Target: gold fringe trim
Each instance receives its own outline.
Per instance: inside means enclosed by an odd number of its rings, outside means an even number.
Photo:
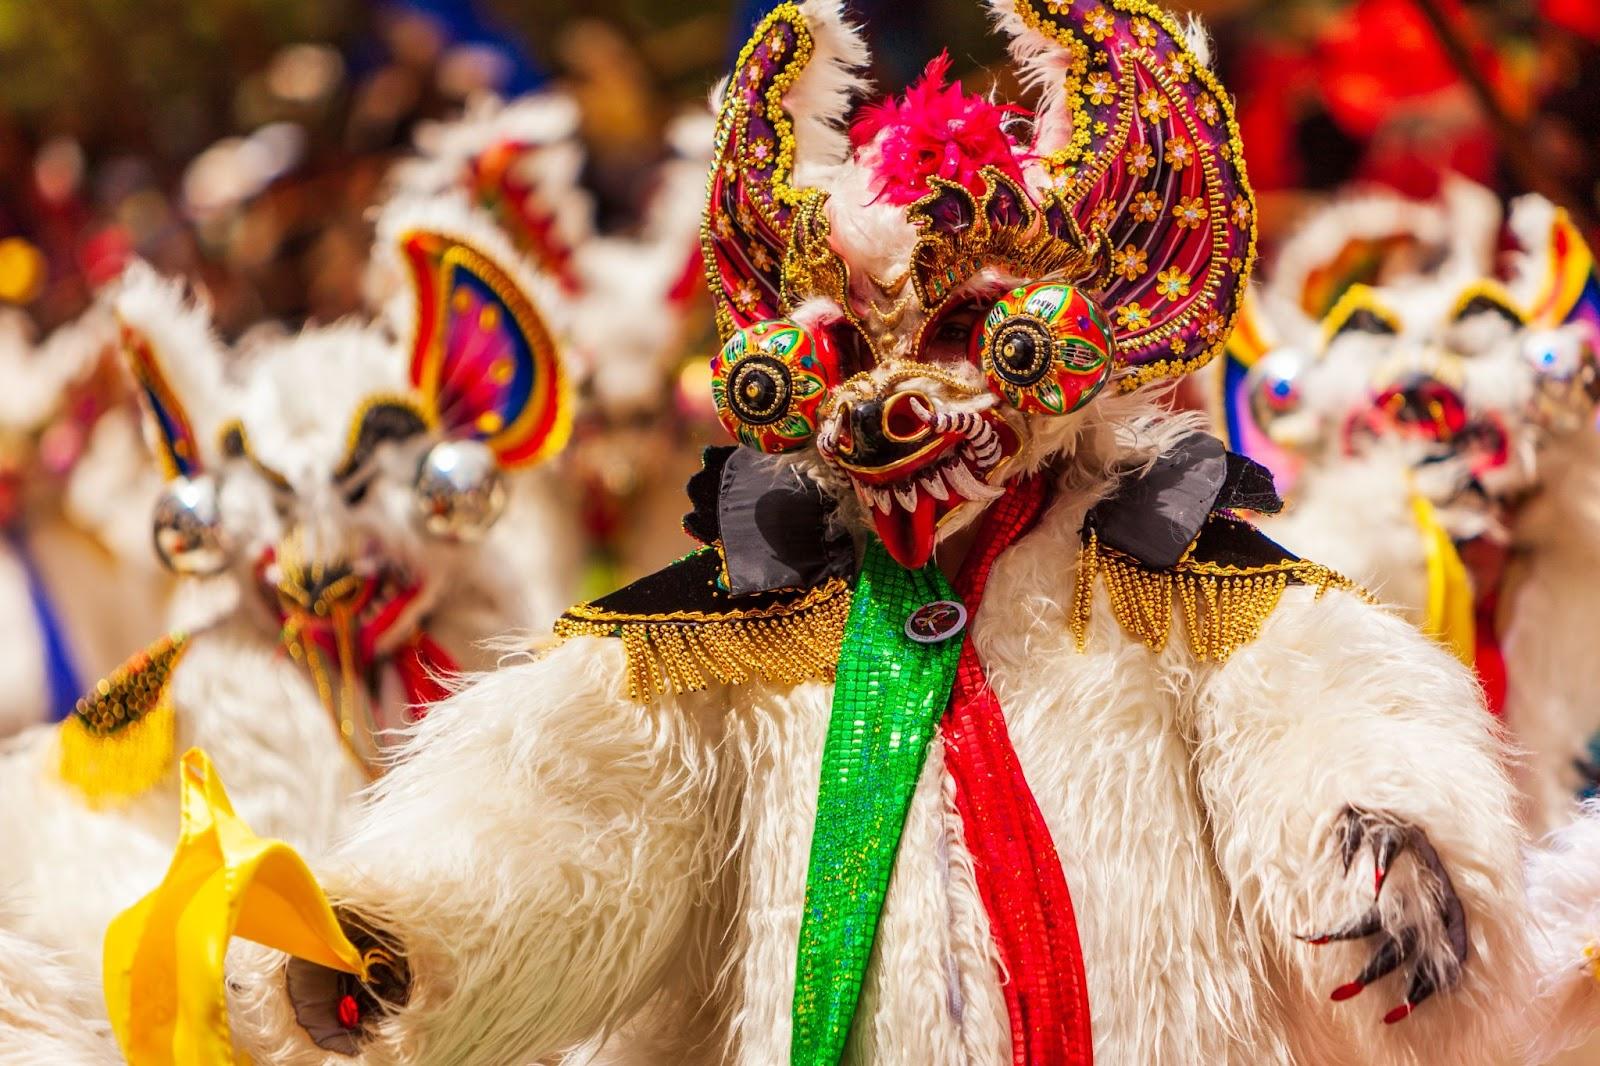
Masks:
[[[1087,642],[1096,577],[1103,577],[1114,617],[1128,634],[1158,653],[1165,648],[1171,635],[1175,598],[1184,618],[1192,653],[1202,662],[1224,662],[1239,648],[1253,641],[1277,606],[1290,581],[1315,588],[1319,597],[1330,587],[1368,596],[1359,586],[1323,565],[1301,559],[1247,569],[1184,560],[1171,570],[1150,570],[1124,554],[1102,547],[1092,530],[1079,556],[1071,625],[1078,651],[1083,651]]]
[[[634,702],[647,702],[668,692],[691,692],[706,688],[710,683],[739,684],[760,677],[772,683],[792,685],[809,680],[833,679],[852,599],[850,584],[834,578],[793,603],[779,604],[758,610],[726,613],[680,612],[659,615],[631,616],[598,611],[586,603],[570,609],[555,625],[555,636],[565,639],[575,636],[620,637],[627,657],[629,693]]]
[[[175,715],[168,692],[170,676],[184,648],[187,637],[176,634],[162,639],[124,664],[78,701],[73,713],[58,728],[57,774],[62,781],[80,792],[89,804],[97,807],[125,803],[156,785],[174,762]]]

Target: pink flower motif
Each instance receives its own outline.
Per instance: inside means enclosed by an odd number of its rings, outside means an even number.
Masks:
[[[936,177],[959,184],[976,195],[985,189],[981,169],[989,165],[1022,184],[1021,160],[1027,156],[1003,126],[1009,117],[1029,113],[1015,105],[997,105],[977,95],[966,93],[959,83],[946,83],[950,64],[948,53],[940,53],[899,101],[892,99],[866,107],[851,128],[851,141],[857,152],[872,144],[877,150],[873,185],[877,196],[893,204],[911,204],[928,193],[930,178]]]

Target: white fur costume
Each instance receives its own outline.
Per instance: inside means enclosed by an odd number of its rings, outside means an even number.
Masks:
[[[172,736],[150,788],[119,789],[118,782],[83,781],[95,804],[57,774],[77,719],[18,736],[0,758],[0,837],[8,846],[6,930],[67,952],[69,963],[94,974],[106,921],[160,880],[178,827],[177,782],[170,756],[193,745],[207,750],[226,776],[242,814],[260,831],[315,850],[350,817],[349,799],[370,777],[341,741],[334,709],[345,676],[334,665],[329,699],[320,696],[318,674],[302,662],[310,652],[281,636],[297,616],[282,613],[291,593],[320,600],[319,575],[344,571],[371,586],[354,624],[369,646],[348,681],[370,685],[375,728],[388,731],[404,721],[410,689],[392,663],[422,633],[468,670],[488,668],[496,655],[481,642],[525,627],[546,626],[570,592],[571,542],[538,520],[553,510],[537,470],[511,471],[508,510],[481,541],[440,539],[423,531],[413,483],[421,456],[442,436],[463,432],[461,410],[432,410],[407,375],[411,336],[393,336],[377,325],[341,324],[262,344],[236,381],[225,379],[224,354],[210,332],[205,306],[184,299],[180,287],[137,265],[128,274],[116,304],[131,348],[155,353],[150,380],[166,425],[186,428],[154,435],[158,450],[196,461],[199,477],[213,478],[232,565],[216,576],[190,579],[211,611],[194,629],[162,689],[173,716]],[[551,308],[547,293],[491,229],[458,206],[396,206],[382,220],[380,254],[401,255],[401,239],[420,232],[498,264],[512,307]],[[490,370],[451,364],[452,339],[443,375]],[[570,402],[556,382],[549,384],[552,409]],[[554,358],[551,341],[542,335],[529,343]],[[510,311],[482,318],[500,324]]]
[[[98,305],[39,344],[33,342],[25,315],[15,311],[0,321],[0,456],[13,500],[16,541],[7,536],[0,549],[0,736],[48,718],[53,704],[45,639],[30,585],[30,569],[66,641],[64,666],[77,670],[83,682],[109,671],[127,652],[161,633],[169,588],[150,556],[146,518],[160,480],[137,440],[137,422],[128,388],[109,363],[116,332],[108,309]]]
[[[887,312],[857,299],[893,284],[917,236],[901,208],[876,200],[868,179],[884,139],[861,145],[852,166],[836,130],[864,53],[833,3],[778,8],[775,34],[797,23],[814,51],[781,97],[795,124],[794,185],[826,188],[830,246],[858,279],[840,303],[813,288],[782,309],[817,335],[854,314],[871,334],[877,365],[836,386],[794,468],[827,487],[852,533],[892,530],[896,508],[924,508],[923,481],[865,486],[845,460],[853,411],[916,389],[924,411],[1004,421],[1026,431],[1006,470],[1040,472],[1057,492],[1041,522],[1000,557],[972,637],[1071,887],[1087,975],[1095,1057],[1103,1063],[1484,1063],[1512,1061],[1545,1019],[1532,982],[1511,790],[1473,680],[1450,656],[1393,615],[1340,588],[1291,587],[1251,641],[1217,663],[1176,638],[1158,651],[1117,622],[1103,587],[1091,584],[1083,650],[1073,641],[1075,563],[1088,510],[1188,440],[1192,427],[1143,391],[1099,398],[1073,415],[1025,418],[979,397],[981,372],[940,337],[920,335],[929,313],[910,299]],[[404,762],[375,786],[367,807],[320,869],[337,902],[399,948],[410,971],[403,993],[361,1024],[358,1062],[443,1065],[521,1063],[592,1045],[613,1031],[644,1060],[768,1065],[789,1060],[796,952],[833,684],[749,679],[636,701],[637,664],[625,640],[579,635],[543,657],[481,677],[417,727]],[[924,1064],[1012,1062],[1012,1039],[990,923],[940,747],[931,747],[909,808],[846,1060]],[[1466,912],[1471,947],[1459,980],[1395,1026],[1377,1023],[1382,1009],[1406,995],[1405,978],[1390,978],[1354,1004],[1329,1004],[1328,991],[1360,970],[1370,951],[1300,939],[1343,926],[1371,903],[1375,867],[1366,846],[1342,862],[1337,826],[1348,809],[1425,834]],[[349,1062],[310,1043],[289,1005],[283,957],[255,950],[230,971],[236,1038],[256,1058],[277,1063]],[[1042,29],[1045,8],[997,0],[992,10],[1045,97],[1035,147],[1066,143],[1069,111],[1058,80],[1070,62]],[[1395,863],[1381,894],[1384,929],[1419,928],[1419,961],[1455,973],[1435,910],[1447,882],[1415,855]],[[959,290],[986,303],[1030,278],[990,261]],[[1155,11],[1134,0],[1103,4],[1136,39]],[[973,465],[931,490],[987,502]]]
[[[1353,290],[1329,321],[1362,314],[1375,332],[1349,327],[1324,342],[1322,328],[1281,295],[1294,284],[1276,278],[1262,304],[1280,342],[1310,354],[1293,380],[1295,398],[1270,431],[1292,445],[1300,465],[1291,508],[1265,526],[1275,539],[1353,575],[1420,625],[1428,617],[1428,540],[1418,529],[1414,498],[1429,500],[1445,532],[1458,544],[1480,537],[1508,551],[1506,566],[1495,615],[1507,680],[1503,713],[1521,756],[1512,763],[1525,820],[1535,835],[1565,823],[1576,813],[1575,794],[1584,781],[1574,764],[1600,727],[1600,710],[1593,699],[1600,672],[1585,638],[1593,630],[1595,587],[1588,560],[1600,542],[1600,514],[1593,503],[1600,485],[1600,434],[1593,421],[1595,396],[1584,391],[1598,337],[1581,324],[1563,325],[1536,310],[1547,304],[1556,270],[1554,209],[1536,197],[1518,203],[1509,222],[1523,249],[1506,280],[1497,282],[1492,253],[1500,212],[1459,197],[1445,209],[1457,238],[1456,251],[1426,273]],[[1375,409],[1421,384],[1447,403],[1459,396],[1461,425],[1423,432]],[[1563,396],[1554,406],[1544,396],[1553,389]]]

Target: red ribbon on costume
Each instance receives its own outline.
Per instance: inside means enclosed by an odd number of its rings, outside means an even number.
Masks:
[[[1458,545],[1458,551],[1469,573],[1474,591],[1474,668],[1485,695],[1486,706],[1495,717],[1503,717],[1508,693],[1508,677],[1504,653],[1499,639],[1497,615],[1509,552],[1505,546],[1492,542],[1486,537],[1479,537]]]
[[[999,956],[1012,1037],[1013,1061],[1018,1066],[1090,1066],[1094,1056],[1084,963],[1069,890],[1053,840],[1011,744],[1000,703],[987,682],[968,625],[949,707],[942,722],[947,768],[956,785],[955,799]],[[986,519],[954,586],[975,621],[994,560],[1037,522],[1046,502],[1046,486],[1038,476],[1029,476],[1013,483]]]
[[[412,721],[419,720],[426,715],[432,704],[448,696],[450,689],[445,679],[459,673],[459,667],[447,651],[425,632],[420,631],[394,655],[393,662],[405,693]]]

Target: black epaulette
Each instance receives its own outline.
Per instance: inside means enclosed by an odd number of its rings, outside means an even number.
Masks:
[[[556,636],[608,636],[622,639],[628,662],[630,696],[641,703],[667,692],[696,691],[713,682],[742,683],[758,677],[780,685],[833,678],[851,600],[854,551],[848,536],[832,521],[831,503],[815,484],[792,469],[744,448],[707,448],[702,468],[688,484],[692,509],[683,522],[686,532],[705,545],[678,561],[611,594],[570,608],[555,624]]]
[[[1158,652],[1169,640],[1175,608],[1181,609],[1194,655],[1202,661],[1222,661],[1256,637],[1289,585],[1311,585],[1321,592],[1331,587],[1359,590],[1344,577],[1319,564],[1295,556],[1256,529],[1237,512],[1277,513],[1283,507],[1267,469],[1247,458],[1227,451],[1218,439],[1198,433],[1186,438],[1142,473],[1125,478],[1117,490],[1090,509],[1084,522],[1072,617],[1074,636],[1081,651],[1087,642],[1096,578],[1103,578],[1114,615],[1125,631]]]

